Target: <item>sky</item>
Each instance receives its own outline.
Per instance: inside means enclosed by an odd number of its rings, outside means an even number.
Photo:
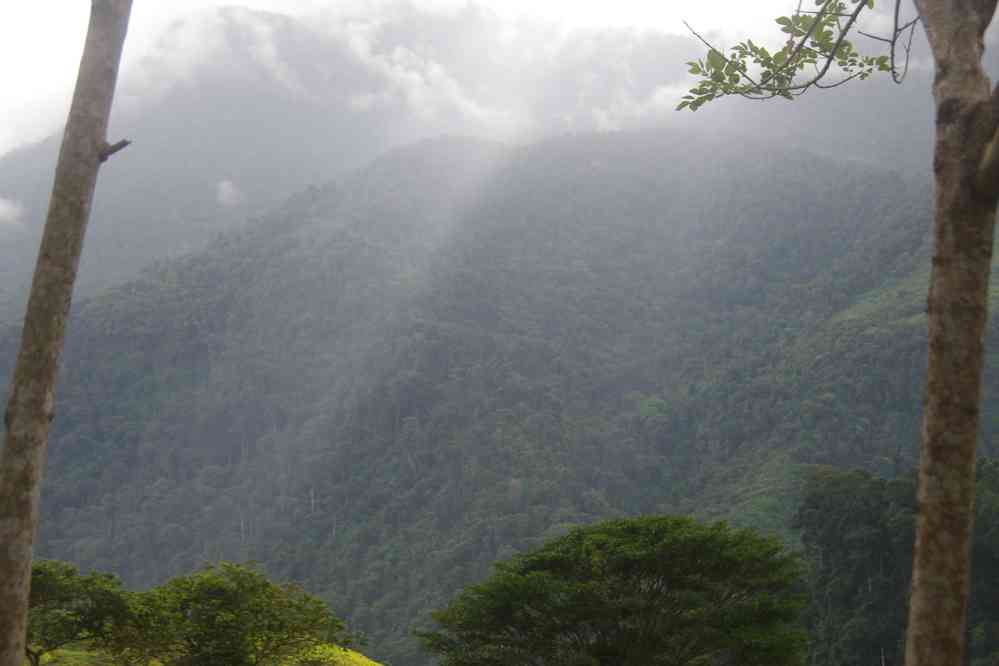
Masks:
[[[34,0],[30,2],[0,2],[0,155],[22,144],[34,142],[57,130],[64,120],[76,74],[88,20],[90,3],[86,0]],[[605,26],[630,27],[676,34],[686,33],[682,20],[724,42],[747,34],[759,39],[778,38],[772,18],[789,10],[790,0],[705,0],[695,3],[641,0],[479,0],[476,4],[513,19],[525,18],[560,24],[571,30]],[[320,20],[332,4],[341,12],[353,11],[377,15],[381,6],[397,0],[354,0],[333,2],[322,0],[135,0],[123,61],[123,77],[127,77],[130,69],[154,48],[157,39],[172,22],[198,12],[222,6],[238,5]],[[468,6],[467,0],[409,0],[420,7],[446,12]]]

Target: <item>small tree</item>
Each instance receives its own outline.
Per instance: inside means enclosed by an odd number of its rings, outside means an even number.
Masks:
[[[913,0],[917,16],[908,20],[902,19],[902,0],[891,1],[892,29],[883,35],[864,33],[858,26],[862,13],[874,9],[875,0],[816,0],[805,10],[800,0],[794,13],[776,19],[788,37],[785,45],[774,52],[748,39],[725,53],[709,44],[707,58],[690,64],[692,73],[702,78],[678,106],[694,110],[716,98],[732,94],[751,98],[794,97],[814,88],[833,87],[854,78],[865,78],[876,71],[888,71],[897,83],[904,78],[913,31],[921,24],[926,32],[936,69],[933,87],[936,109],[933,171],[935,180],[934,249],[928,301],[928,363],[919,478],[919,511],[906,642],[907,666],[961,666],[964,662],[964,632],[970,580],[969,558],[974,512],[975,461],[994,232],[999,186],[999,86],[993,88],[984,68],[985,33],[997,9],[997,0]],[[866,35],[887,49],[878,56],[861,56],[850,39]]]
[[[648,517],[611,521],[575,530],[539,549],[497,564],[495,573],[484,583],[467,588],[446,608],[432,615],[440,628],[418,634],[425,648],[441,657],[445,666],[532,664],[599,665],[639,664],[679,666],[689,664],[729,663],[776,666],[801,663],[807,641],[796,620],[805,600],[799,592],[800,567],[797,557],[786,553],[776,540],[719,524],[704,525],[683,517]]]
[[[117,633],[110,650],[120,663],[142,663],[153,657],[166,666],[273,666],[310,648],[326,643],[347,644],[351,641],[342,622],[333,615],[325,603],[295,586],[274,584],[253,567],[222,563],[189,575],[175,578],[149,592],[136,594],[131,601],[130,622]]]
[[[30,605],[25,653],[32,666],[38,666],[43,655],[69,645],[82,642],[101,643],[108,639],[116,626],[125,620],[127,608],[119,580],[114,575],[99,573],[81,575],[73,565],[57,561],[41,561],[34,564],[32,570]]]

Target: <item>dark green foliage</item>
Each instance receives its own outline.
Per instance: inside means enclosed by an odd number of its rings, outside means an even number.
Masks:
[[[145,665],[152,660],[164,666],[250,666],[275,666],[315,648],[350,645],[352,638],[324,602],[293,585],[276,585],[253,567],[224,562],[172,580],[147,592],[125,592],[114,575],[99,573],[80,575],[72,564],[56,561],[39,561],[33,568],[27,657],[37,666],[42,656],[69,645],[82,646],[113,657],[115,663]]]
[[[26,652],[30,662],[37,666],[42,656],[63,647],[83,642],[95,644],[105,643],[127,616],[127,604],[119,580],[113,575],[101,573],[80,574],[75,566],[61,561],[44,560],[33,563]]]
[[[786,553],[778,541],[722,525],[703,525],[687,518],[647,517],[616,520],[576,529],[538,549],[497,564],[495,573],[486,581],[465,589],[447,608],[432,615],[441,628],[420,634],[426,648],[441,657],[443,666],[479,666],[516,664],[579,665],[659,664],[673,666],[715,663],[773,665],[803,663],[806,639],[797,621],[804,599],[799,590],[801,570],[797,558]]]
[[[816,666],[863,666],[867,664],[902,665],[916,512],[915,479],[912,473],[889,481],[864,472],[817,468],[810,472],[794,525],[799,529],[810,567],[809,580],[811,599],[806,616],[811,641],[809,662]],[[999,461],[992,459],[979,460],[976,493],[976,521],[973,548],[972,587],[968,626],[970,659],[972,664],[991,664],[999,654],[999,608],[995,603],[996,576],[999,572],[999,543],[994,536],[999,532]]]

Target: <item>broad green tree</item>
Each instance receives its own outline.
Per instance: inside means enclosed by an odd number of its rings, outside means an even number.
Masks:
[[[117,626],[125,621],[128,609],[120,583],[114,575],[100,573],[80,574],[75,566],[64,562],[45,560],[34,563],[32,570],[30,605],[25,653],[32,666],[39,666],[44,655],[66,646],[80,643],[99,644],[108,640]]]
[[[74,95],[60,151],[48,213],[29,298],[20,347],[4,419],[5,439],[0,454],[0,666],[22,666],[27,623],[33,542],[37,530],[42,472],[45,460],[49,426],[53,416],[55,386],[73,288],[100,164],[128,142],[109,145],[105,136],[131,7],[131,0],[92,0],[90,22]]]
[[[310,648],[329,643],[340,645],[350,644],[350,639],[342,622],[335,617],[324,602],[293,585],[278,585],[252,567],[227,562],[176,578],[148,592],[137,594],[131,601],[131,620],[117,635],[111,649],[120,663],[143,663],[153,657],[165,666],[210,666],[220,664],[231,666],[274,666]]]
[[[960,666],[964,660],[964,635],[970,576],[969,556],[974,512],[975,453],[978,433],[985,332],[997,198],[999,191],[999,87],[993,88],[982,64],[985,48],[984,36],[997,8],[997,0],[914,0],[915,18],[903,19],[903,0],[890,2],[892,28],[884,35],[866,32],[859,28],[864,12],[874,10],[875,0],[816,0],[777,20],[789,38],[782,48],[773,51],[748,39],[725,52],[711,45],[705,59],[691,63],[691,72],[702,79],[679,105],[692,110],[723,95],[740,95],[753,98],[793,97],[813,88],[829,87],[886,70],[898,82],[904,77],[911,35],[920,25],[926,32],[936,70],[933,87],[936,110],[933,171],[935,179],[934,250],[928,301],[928,365],[919,477],[919,509],[906,644],[906,663],[910,666]],[[886,49],[875,55],[862,55],[853,42],[867,38]]]
[[[425,648],[439,656],[444,666],[529,664],[602,665],[639,664],[676,666],[715,663],[774,666],[802,663],[806,641],[796,619],[805,599],[799,591],[800,563],[775,540],[719,524],[703,525],[685,517],[649,517],[611,521],[576,529],[538,549],[497,564],[495,573],[483,583],[467,588],[444,609],[433,614],[439,628],[418,634]]]

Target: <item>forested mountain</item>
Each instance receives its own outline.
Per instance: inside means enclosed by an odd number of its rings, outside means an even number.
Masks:
[[[931,107],[924,73],[914,71],[912,85],[896,90],[889,86],[868,85],[790,105],[717,104],[694,117],[671,113],[687,77],[686,61],[698,56],[701,47],[690,37],[637,29],[562,30],[542,23],[509,21],[474,3],[453,11],[435,11],[418,3],[389,1],[382,3],[330,3],[325,13],[306,19],[236,7],[206,10],[175,21],[141,59],[125,62],[109,135],[135,141],[102,169],[76,294],[89,296],[129,278],[154,261],[201,249],[217,235],[272,207],[306,186],[321,184],[367,162],[388,149],[447,132],[526,142],[551,134],[650,126],[725,128],[738,136],[769,137],[772,141],[880,164],[889,156],[893,164],[928,172]],[[59,136],[0,155],[0,321],[20,319],[48,201]]]
[[[136,66],[125,70],[110,133],[131,139],[135,144],[103,168],[81,268],[80,290],[87,295],[132,276],[153,261],[201,248],[219,233],[242,223],[248,216],[270,208],[306,185],[321,183],[367,161],[397,142],[416,139],[423,134],[406,126],[404,113],[351,110],[349,96],[375,83],[344,45],[289,17],[234,7],[197,15],[176,24],[160,39],[158,48]],[[0,225],[0,318],[20,316],[44,220],[60,136],[0,156],[0,195],[22,207],[20,225]],[[331,85],[329,80],[351,80],[353,85]]]
[[[516,65],[532,71],[531,82],[496,80],[512,66],[512,49],[523,57],[532,50],[505,43],[500,18],[474,6],[452,14],[421,9],[409,3],[385,3],[385,7],[332,12],[328,21],[306,20],[233,6],[196,13],[172,24],[146,56],[125,66],[110,129],[111,137],[129,137],[135,144],[103,167],[76,291],[86,296],[127,279],[154,261],[203,248],[215,236],[272,207],[308,185],[318,185],[366,163],[387,149],[446,132],[493,136],[542,131],[552,118],[562,119],[558,130],[595,127],[592,117],[609,98],[647,94],[666,77],[679,78],[692,51],[686,37],[617,33],[566,39],[548,61]],[[47,206],[60,135],[0,156],[0,200],[21,212],[10,221],[0,208],[0,321],[21,317]],[[524,39],[541,42],[540,28],[520,27]],[[587,94],[563,95],[560,91],[580,88],[586,79]],[[537,87],[533,96],[510,86]],[[634,76],[619,76],[621,69],[636,71]],[[513,104],[529,106],[514,114]]]
[[[130,584],[147,585],[217,558],[258,560],[276,577],[297,579],[370,638],[369,654],[392,665],[424,664],[409,633],[463,585],[484,576],[491,562],[574,526],[613,516],[680,511],[790,533],[804,463],[857,466],[889,476],[911,467],[916,451],[921,392],[930,197],[927,183],[859,164],[689,132],[644,131],[566,136],[520,147],[446,137],[394,151],[331,185],[307,190],[196,254],[162,263],[139,278],[76,305],[50,449],[39,554],[121,573]],[[17,335],[11,326],[0,335],[0,382],[7,383]],[[986,451],[992,451],[997,415],[986,396]],[[993,362],[987,374],[989,396],[998,388]]]

